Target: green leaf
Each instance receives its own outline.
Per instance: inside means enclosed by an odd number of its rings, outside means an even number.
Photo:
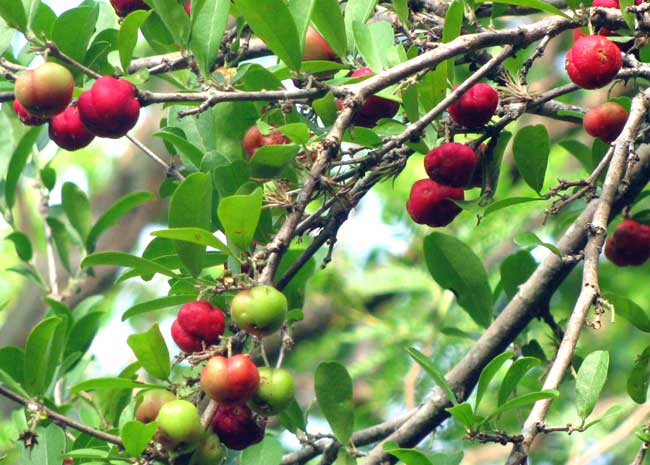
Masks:
[[[257,149],[250,160],[251,166],[251,173],[253,177],[260,178],[272,178],[280,174],[285,169],[287,165],[295,159],[296,155],[301,148],[294,144],[277,144],[275,145],[266,145]]]
[[[315,2],[315,0],[289,0],[288,5],[289,10],[293,18],[300,41],[300,50],[303,50],[304,46],[305,33],[308,27]]]
[[[188,228],[176,228],[154,231],[150,234],[153,236],[198,244],[203,246],[212,247],[234,257],[233,252],[228,247],[228,246],[210,232],[204,229],[187,227]]]
[[[524,7],[532,8],[569,19],[569,17],[558,8],[542,0],[476,0],[476,3],[483,3],[488,2],[495,3],[499,3],[511,5],[518,5]]]
[[[592,163],[592,156],[591,149],[582,143],[578,141],[574,140],[563,140],[558,143],[561,147],[565,149],[568,153],[574,156],[581,164],[585,170],[589,173],[595,168]]]
[[[10,240],[14,245],[17,254],[22,261],[28,262],[31,260],[33,253],[31,242],[27,236],[23,233],[19,231],[14,231],[5,237],[5,240]]]
[[[160,309],[184,304],[185,303],[196,299],[195,294],[179,294],[181,295],[176,295],[158,298],[137,304],[131,307],[125,312],[123,314],[121,320],[124,321],[134,316],[139,315]]]
[[[140,28],[152,12],[143,10],[136,10],[129,14],[123,21],[120,27],[118,38],[118,47],[121,65],[123,70],[127,72],[133,55],[133,51],[137,43],[138,33]]]
[[[525,374],[532,368],[541,364],[540,360],[534,357],[522,357],[516,360],[515,360],[506,373],[501,384],[498,394],[498,405],[502,405],[515,390],[518,384]]]
[[[82,391],[87,391],[109,389],[126,389],[141,388],[154,389],[165,388],[164,386],[144,383],[125,378],[115,377],[102,377],[83,381],[70,388],[70,393],[75,394]]]
[[[168,223],[170,228],[193,227],[210,230],[212,221],[211,217],[212,205],[212,183],[209,175],[205,173],[194,173],[186,178],[177,188],[171,198],[169,209],[169,219]],[[193,276],[197,276],[203,268],[205,252],[205,246],[190,243],[183,241],[174,241],[175,248],[182,262],[188,269]]]
[[[579,369],[576,379],[576,410],[583,423],[590,414],[592,413],[607,378],[609,363],[609,353],[606,351],[594,351],[587,356],[583,361]]]
[[[491,203],[485,210],[485,216],[495,212],[504,208],[523,203],[547,200],[539,197],[513,197]]]
[[[355,42],[360,53],[366,62],[375,72],[379,72],[383,69],[389,66],[387,50],[393,48],[394,44],[394,32],[389,22],[383,20],[370,24],[366,24],[359,22],[353,22],[352,27]]]
[[[158,324],[154,324],[146,333],[133,334],[127,338],[127,343],[131,348],[144,369],[151,375],[156,378],[164,380],[169,377],[170,367],[169,352],[159,328]]]
[[[97,221],[91,229],[88,234],[86,242],[86,249],[90,252],[94,251],[99,238],[106,230],[115,225],[120,218],[139,205],[147,201],[152,200],[156,197],[149,192],[139,191],[127,194],[110,207]]]
[[[636,359],[633,365],[627,380],[627,391],[631,399],[635,402],[639,404],[645,403],[647,394],[648,386],[650,382],[650,345]]]
[[[183,6],[176,0],[146,0],[154,9],[159,16],[163,23],[171,34],[176,45],[183,46],[187,45],[189,39],[190,29],[190,19],[187,15]]]
[[[21,348],[14,346],[6,346],[1,348],[0,349],[0,369],[9,376],[17,383],[22,384],[24,380],[24,370],[25,366],[24,357],[24,352]]]
[[[620,0],[619,3],[621,13],[629,29],[633,31],[635,26],[635,14],[627,11],[627,8],[635,4],[634,0]]]
[[[306,424],[305,417],[299,405],[294,398],[287,408],[278,415],[278,418],[280,422],[286,429],[295,434],[298,431],[306,431]]]
[[[40,126],[29,129],[22,137],[13,153],[9,162],[4,189],[5,195],[5,201],[8,207],[12,208],[15,202],[15,195],[18,181],[23,170],[32,151],[33,147],[43,128]]]
[[[506,411],[518,408],[532,404],[540,400],[559,397],[559,392],[556,390],[545,390],[543,391],[533,392],[521,395],[506,402],[500,406],[488,417],[483,422],[484,424],[492,418]]]
[[[454,405],[458,405],[458,401],[455,394],[448,383],[443,374],[431,361],[428,357],[416,349],[412,347],[407,349],[407,351],[412,358],[429,374],[445,394],[450,402]]]
[[[289,8],[283,0],[266,0],[262,2],[258,0],[235,0],[234,4],[251,28],[280,59],[291,68],[297,71],[300,67],[301,57],[300,42],[298,32]],[[325,38],[329,43],[329,38]]]
[[[353,27],[353,22],[365,23],[373,13],[378,2],[378,0],[349,0],[346,4],[344,20],[347,40],[347,49],[352,51],[354,46]]]
[[[9,26],[22,32],[25,32],[27,28],[27,19],[24,7],[21,1],[2,1],[0,4],[0,15],[6,22]]]
[[[477,424],[479,424],[483,419],[482,417],[475,415],[469,403],[465,402],[446,409],[446,411],[450,413],[451,416],[468,430],[473,430]]]
[[[201,165],[204,153],[201,149],[184,137],[183,137],[173,130],[178,128],[168,127],[155,132],[151,135],[158,137],[169,143],[173,144],[175,148],[179,151],[184,162],[197,171]]]
[[[488,327],[492,320],[493,304],[493,296],[488,281],[486,272],[480,260],[467,245],[455,237],[441,233],[435,232],[424,238],[424,250],[426,263],[430,273],[439,285],[454,292],[460,306],[466,310],[475,322],[484,327]]]
[[[532,232],[526,231],[515,234],[513,239],[516,244],[520,246],[541,246],[546,248],[553,253],[560,257],[562,256],[561,251],[553,244],[542,241],[537,235]]]
[[[347,45],[346,34],[346,28],[340,6],[337,0],[316,0],[312,13],[312,19],[313,23],[325,40],[339,57],[345,57]]]
[[[47,166],[40,170],[39,174],[43,185],[47,190],[52,191],[56,184],[56,171],[52,168]]]
[[[503,365],[507,361],[513,357],[514,353],[510,352],[505,352],[494,357],[483,369],[479,377],[476,394],[475,405],[474,409],[477,410],[490,382]]]
[[[42,395],[50,384],[61,360],[64,347],[65,327],[61,324],[64,320],[59,317],[50,317],[39,322],[31,331],[27,338],[25,346],[24,387],[31,394],[36,396]]]
[[[99,13],[99,4],[93,4],[93,6],[83,6],[76,8],[67,10],[59,16],[53,26],[52,39],[61,51],[76,61],[83,63],[85,59],[88,45],[94,33]],[[71,67],[70,70],[75,76],[81,72]]]
[[[521,250],[505,258],[502,262],[500,268],[501,284],[508,299],[512,299],[517,292],[520,285],[524,283],[537,268],[537,263],[529,252],[525,250]]]
[[[626,297],[611,293],[604,293],[603,298],[614,306],[616,315],[620,316],[629,322],[638,329],[649,334],[650,330],[650,318],[644,310],[634,302]]]
[[[411,465],[434,465],[430,459],[422,452],[416,449],[402,448],[398,448],[394,449],[390,448],[388,450],[384,444],[384,451],[391,455],[395,457],[406,464]]]
[[[62,188],[62,201],[63,209],[71,225],[77,232],[82,241],[85,241],[92,225],[92,215],[90,203],[85,193],[77,186],[73,183],[67,181]]]
[[[212,68],[216,61],[224,32],[227,24],[230,7],[230,0],[193,0],[192,5],[192,19],[191,30],[190,49],[193,53],[198,65],[204,76],[208,76]]]
[[[513,153],[516,164],[523,178],[529,186],[539,193],[543,186],[550,150],[550,144],[548,132],[543,124],[526,126],[519,130],[514,139],[513,144]]]
[[[336,362],[323,362],[317,368],[315,375],[315,387],[316,397],[321,410],[331,427],[334,434],[341,444],[346,445],[350,439],[352,434],[354,422],[354,411],[352,403],[352,381],[345,367]]]
[[[70,247],[73,240],[70,233],[64,223],[53,217],[49,217],[45,220],[51,231],[57,253],[64,268],[70,273],[71,271],[71,267],[69,259],[70,251]]]
[[[156,422],[145,424],[138,421],[129,421],[123,425],[120,433],[126,452],[134,457],[138,457],[144,451],[156,432],[157,428]]]
[[[80,354],[79,357],[83,356],[89,348],[95,336],[99,330],[101,323],[105,313],[101,311],[94,311],[85,315],[75,322],[70,331],[66,348],[64,353],[64,357],[68,356],[76,352]]]
[[[33,268],[29,266],[14,266],[5,269],[8,271],[13,272],[32,280],[36,284],[44,291],[48,291],[48,287],[45,283],[43,279],[37,271]]]
[[[270,435],[266,435],[263,441],[259,443],[246,448],[242,453],[240,457],[240,465],[261,465],[280,464],[285,450],[279,440],[275,437]]]
[[[263,198],[262,188],[258,188],[250,194],[246,195],[236,195],[223,198],[219,203],[218,212],[219,220],[223,226],[229,242],[236,245],[240,250],[249,250],[261,215]]]
[[[173,271],[153,261],[145,259],[122,252],[98,252],[88,256],[82,261],[81,265],[83,268],[101,265],[128,267],[133,268],[143,273],[158,273],[170,277],[178,277]]]
[[[65,432],[59,425],[52,423],[46,428],[38,427],[36,433],[38,436],[38,440],[34,448],[28,449],[24,446],[20,448],[22,451],[21,465],[58,465],[62,463],[62,458],[65,451],[66,441]]]
[[[393,7],[397,15],[404,25],[404,26],[408,28],[410,23],[408,18],[409,14],[409,9],[408,0],[392,0]]]

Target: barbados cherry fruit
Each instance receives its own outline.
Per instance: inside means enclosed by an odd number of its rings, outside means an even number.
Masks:
[[[613,102],[608,102],[600,106],[589,110],[584,116],[583,125],[587,133],[608,143],[613,142],[619,135],[623,129],[628,117],[628,113],[624,107],[617,103]]]
[[[243,146],[249,160],[258,148],[268,145],[277,145],[289,143],[289,139],[283,135],[280,131],[273,130],[267,135],[262,134],[262,133],[257,125],[252,125],[246,132],[243,139]]]
[[[30,115],[47,118],[64,111],[71,101],[74,87],[73,76],[67,68],[55,63],[47,62],[35,69],[26,71],[18,75],[15,82],[15,97]]]
[[[218,356],[212,357],[203,368],[200,377],[200,384],[203,391],[216,401],[228,403],[243,403],[251,399],[259,387],[260,377],[258,369],[247,354],[238,354],[229,358]]]
[[[137,122],[140,110],[140,104],[135,95],[135,88],[130,82],[123,79],[116,79],[107,75],[96,80],[91,89],[81,94],[78,105],[80,116],[85,126],[96,136],[111,138],[120,138],[133,128]]]
[[[464,200],[464,191],[460,188],[456,188],[442,185],[430,179],[424,179],[415,182],[412,187],[410,193],[406,206],[407,210],[413,221],[419,224],[425,224],[432,227],[440,227],[448,225],[461,212],[461,208],[456,205],[452,200]]]
[[[610,261],[619,266],[638,266],[644,263],[650,256],[650,227],[639,223],[633,220],[625,220],[617,226],[613,234],[608,238],[605,249],[605,255]]]
[[[579,86],[585,89],[596,89],[606,85],[612,81],[622,66],[622,58],[620,49],[610,40],[600,35],[590,35],[578,39],[567,53],[565,65],[570,79]]]
[[[191,402],[184,400],[173,400],[166,403],[160,408],[156,421],[158,425],[158,440],[162,446],[169,450],[182,447],[188,447],[196,444],[203,434],[203,428],[201,424],[198,410]]]
[[[474,151],[468,145],[452,142],[448,142],[430,151],[425,157],[424,161],[425,169],[430,178],[440,184],[453,187],[464,187],[469,186],[477,166],[477,157]]]
[[[85,147],[91,143],[95,136],[87,129],[81,120],[77,106],[70,106],[65,110],[52,118],[49,123],[49,138],[53,141],[60,147],[70,151],[74,151]]]
[[[295,390],[293,378],[288,371],[280,368],[275,368],[259,367],[260,381],[259,388],[249,403],[249,406],[255,411],[266,416],[275,415],[283,411],[291,402],[294,398]]]
[[[359,126],[370,128],[375,126],[380,119],[385,118],[393,118],[399,109],[399,103],[385,98],[373,95],[366,98],[354,117],[353,124]],[[350,77],[357,77],[370,76],[374,74],[372,70],[368,67],[364,67],[353,72]],[[337,99],[337,106],[340,111],[343,107],[343,103]]]
[[[110,2],[118,16],[123,17],[127,16],[130,13],[137,10],[148,10],[151,8],[142,0],[110,0]]]
[[[279,291],[271,286],[263,285],[261,286],[256,286],[250,289],[240,291],[233,299],[231,303],[230,313],[233,320],[239,327],[247,332],[260,337],[266,336],[280,329],[286,318],[288,307],[288,303],[286,297]]]
[[[26,110],[18,100],[13,100],[13,108],[20,120],[24,125],[31,126],[38,126],[44,124],[48,120],[46,118],[42,118],[31,114]]]
[[[207,346],[218,342],[224,331],[225,327],[225,314],[218,308],[206,301],[194,301],[185,304],[181,307],[178,313],[177,318],[172,325],[172,337],[181,350],[187,353],[196,352],[203,349],[203,342]]]
[[[213,431],[207,431],[201,439],[196,449],[192,455],[188,465],[221,465],[225,460],[227,456],[227,450]]]
[[[255,418],[249,408],[245,405],[238,405],[220,404],[211,423],[212,429],[219,437],[222,442],[229,448],[235,450],[242,450],[254,444],[259,443],[264,437],[266,423],[260,418]]]
[[[135,413],[135,417],[139,422],[148,423],[156,419],[162,406],[169,402],[176,400],[176,396],[172,393],[164,389],[153,389],[145,392],[139,397],[136,403]]]
[[[325,40],[312,26],[308,26],[305,37],[304,44],[303,59],[304,61],[315,60],[335,60],[336,55],[330,46]]]
[[[485,125],[491,118],[494,114],[499,102],[499,97],[497,91],[487,84],[483,83],[477,83],[469,89],[455,102],[448,108],[449,114],[456,123],[468,128],[473,128]]]

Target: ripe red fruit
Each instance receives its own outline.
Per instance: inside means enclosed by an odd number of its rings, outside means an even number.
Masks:
[[[492,117],[498,105],[499,99],[497,91],[487,84],[483,83],[477,83],[468,90],[455,102],[447,109],[453,120],[464,127],[471,128],[482,126],[486,124]]]
[[[185,12],[186,10],[187,15],[190,15],[191,11],[191,0],[187,0],[187,1],[184,6]]]
[[[605,255],[610,261],[619,266],[638,266],[644,263],[650,256],[650,227],[639,223],[633,220],[626,220],[617,226],[613,234],[608,238],[605,250]]]
[[[13,108],[22,123],[28,126],[38,126],[44,124],[47,120],[47,119],[32,115],[26,110],[18,100],[13,100]]]
[[[610,40],[600,35],[593,35],[579,38],[567,53],[565,66],[571,80],[580,87],[587,89],[596,89],[606,85],[612,81],[622,66],[622,58],[620,49]]]
[[[64,111],[71,101],[74,88],[74,78],[68,69],[55,63],[47,62],[35,69],[23,72],[18,75],[15,82],[15,97],[27,112],[35,116],[46,118]]]
[[[583,125],[587,133],[594,137],[598,137],[605,142],[609,143],[615,140],[621,132],[628,118],[628,113],[624,107],[614,102],[608,102],[600,106],[587,111],[583,121]]]
[[[235,450],[242,450],[254,444],[259,443],[264,437],[266,423],[260,418],[255,418],[249,408],[245,405],[236,405],[220,404],[211,423],[212,429],[219,437],[222,442],[229,448]]]
[[[461,211],[461,208],[456,205],[451,199],[458,200],[464,200],[464,191],[460,188],[448,187],[429,179],[424,179],[415,182],[412,187],[410,193],[406,206],[407,210],[413,221],[419,224],[424,224],[434,227],[440,227],[448,225]]]
[[[593,0],[592,5],[592,6],[596,7],[600,7],[613,8],[620,9],[620,5],[619,0]],[[640,5],[643,1],[644,0],[635,0],[635,5]]]
[[[234,403],[242,403],[251,399],[258,389],[260,380],[259,371],[248,355],[240,354],[227,358],[220,356],[212,357],[206,364],[201,373],[200,380],[201,388],[213,399],[219,402]]]
[[[66,110],[52,118],[49,123],[49,138],[53,141],[60,147],[69,151],[74,151],[80,149],[89,145],[95,137],[85,126],[81,120],[77,106],[69,106]]]
[[[303,59],[304,61],[315,60],[335,60],[336,55],[330,46],[325,40],[312,26],[308,26],[305,37],[304,44]]]
[[[442,185],[454,187],[464,187],[469,185],[471,181],[477,165],[477,158],[475,152],[468,145],[452,142],[442,144],[442,145],[432,150],[425,156],[424,161],[425,170],[431,179]]]
[[[138,120],[140,109],[140,104],[135,95],[135,87],[128,81],[105,76],[96,80],[91,89],[81,94],[78,105],[81,118],[85,126],[94,134],[100,137],[117,138],[121,137],[134,127]]]
[[[248,159],[252,158],[255,151],[262,146],[273,145],[286,144],[290,142],[288,138],[278,131],[272,131],[267,135],[263,135],[258,126],[253,124],[246,132],[243,138],[243,145]]]
[[[361,107],[354,116],[353,125],[370,128],[375,126],[380,119],[385,118],[393,118],[398,111],[400,106],[398,102],[372,95],[365,99]],[[357,77],[370,76],[374,74],[372,70],[368,67],[364,67],[353,72],[350,76]],[[342,103],[337,100],[337,106],[340,111],[343,107]]]
[[[219,308],[212,305],[206,301],[195,301],[184,304],[178,312],[177,318],[173,323],[171,331],[172,337],[178,346],[185,352],[189,353],[199,351],[203,349],[203,341],[206,346],[217,343],[223,334],[225,327],[225,315]]]
[[[123,17],[127,16],[130,13],[137,10],[148,10],[151,8],[142,0],[110,0],[110,2],[118,16]]]

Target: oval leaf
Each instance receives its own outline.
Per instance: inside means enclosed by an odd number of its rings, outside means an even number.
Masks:
[[[526,126],[519,130],[514,139],[513,144],[513,153],[516,164],[523,178],[529,186],[539,193],[543,186],[546,171],[550,152],[550,144],[548,132],[544,124]]]
[[[169,352],[159,328],[158,324],[154,324],[146,333],[134,334],[127,338],[127,343],[131,348],[144,369],[151,375],[156,378],[164,380],[168,378],[170,371],[170,367]]]
[[[352,434],[354,419],[354,412],[352,404],[352,381],[345,367],[338,363],[334,362],[323,362],[318,367],[315,374],[315,388],[317,401],[324,415],[331,427],[337,439],[343,444],[347,444]]]
[[[579,416],[583,422],[592,413],[607,378],[609,362],[609,353],[606,351],[596,351],[589,354],[583,361],[579,369],[576,380],[576,409]]]

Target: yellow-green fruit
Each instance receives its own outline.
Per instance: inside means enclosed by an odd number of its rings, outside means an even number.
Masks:
[[[208,431],[201,439],[197,448],[190,460],[189,465],[219,465],[223,463],[227,456],[227,451],[225,447],[214,432]]]
[[[275,415],[287,408],[294,398],[295,390],[293,379],[291,375],[287,370],[262,367],[259,368],[260,380],[259,388],[249,404],[252,410],[266,416]]]
[[[62,112],[70,104],[74,88],[74,78],[68,69],[56,63],[48,62],[33,70],[25,71],[18,75],[15,82],[15,97],[30,114],[41,117],[50,117]]]
[[[280,329],[286,318],[288,309],[288,305],[286,297],[279,291],[271,286],[263,285],[254,287],[250,289],[241,291],[232,299],[230,312],[233,320],[239,327],[247,332],[260,337],[266,336]]]
[[[161,407],[156,420],[158,425],[158,440],[164,448],[170,450],[183,447],[182,448],[186,449],[195,445],[202,436],[203,431],[198,410],[192,403],[185,400],[174,400],[165,404]]]
[[[135,413],[135,417],[139,422],[148,423],[156,419],[161,408],[165,404],[176,399],[175,395],[169,391],[162,389],[153,389],[145,392],[139,397],[136,403]]]

